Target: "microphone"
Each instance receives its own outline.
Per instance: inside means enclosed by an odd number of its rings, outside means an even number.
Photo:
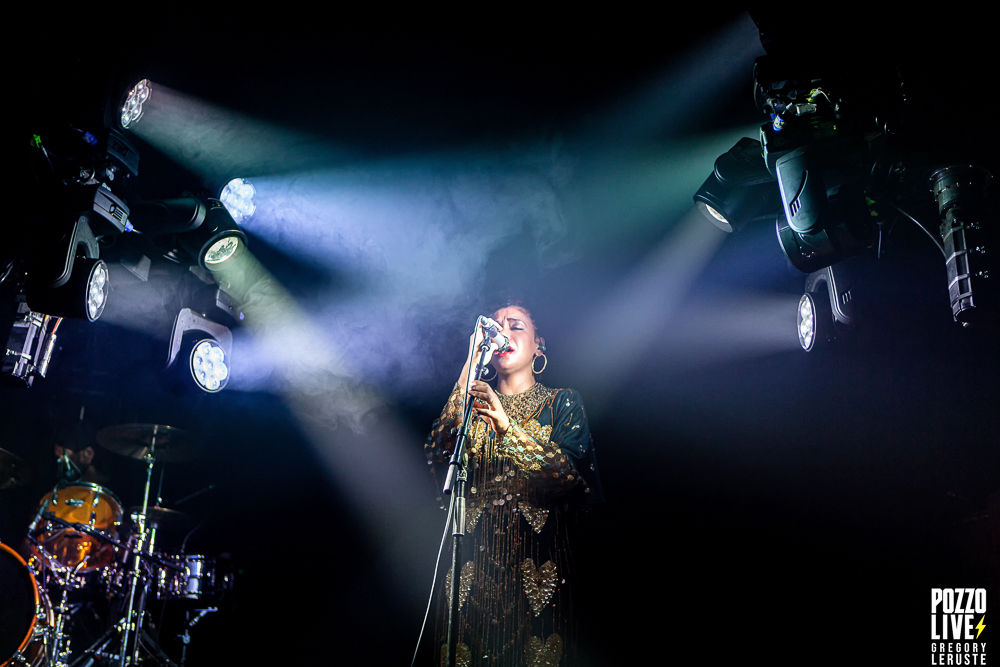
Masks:
[[[501,353],[509,350],[509,337],[499,332],[500,325],[495,321],[488,317],[482,316],[482,324],[486,337],[491,339],[491,343],[497,345],[496,351]]]
[[[61,482],[72,483],[78,482],[82,477],[82,473],[78,466],[64,453],[61,457],[57,458],[57,477]]]

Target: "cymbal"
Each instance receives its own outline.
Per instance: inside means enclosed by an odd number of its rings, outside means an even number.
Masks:
[[[31,481],[32,477],[31,469],[25,461],[11,452],[0,448],[0,491],[20,487],[27,484]]]
[[[167,529],[183,529],[191,526],[194,522],[190,516],[182,512],[163,507],[152,506],[147,508],[147,516],[146,525],[160,530]],[[129,517],[142,511],[142,506],[133,506],[128,509]]]
[[[150,452],[156,460],[162,462],[188,461],[199,458],[205,454],[204,450],[197,444],[190,433],[176,427],[154,424],[123,424],[107,427],[99,431],[96,437],[99,444],[110,451],[134,459],[143,460]]]

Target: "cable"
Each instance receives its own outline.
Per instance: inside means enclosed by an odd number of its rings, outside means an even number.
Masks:
[[[436,581],[440,566],[440,561],[448,534],[449,528],[452,524],[455,502],[455,498],[454,494],[450,494],[450,500],[445,527],[439,547],[435,565],[435,570],[427,606],[411,664],[412,667],[416,664],[417,656],[422,638],[426,625],[433,599],[436,586]]]
[[[947,255],[941,242],[933,233],[914,217],[896,205],[890,202],[891,206],[915,223],[920,229],[924,231],[935,244],[941,252],[943,256],[947,259]]]
[[[2,284],[9,276],[14,266],[14,260],[11,260],[8,264],[3,273],[0,277],[0,284]]]

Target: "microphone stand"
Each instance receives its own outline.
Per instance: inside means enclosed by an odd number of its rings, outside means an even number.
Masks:
[[[465,532],[465,485],[467,478],[467,471],[463,463],[464,449],[467,440],[473,402],[466,392],[462,425],[458,435],[452,456],[449,463],[449,473],[443,489],[445,494],[451,494],[454,481],[456,488],[453,519],[452,572],[450,591],[450,609],[447,629],[448,649],[448,667],[455,667],[457,658],[458,630],[460,603],[461,542]],[[480,380],[485,370],[486,356],[490,350],[491,342],[489,337],[485,337],[479,348],[480,354],[479,360],[475,368],[475,379]],[[477,329],[481,324],[477,321]]]

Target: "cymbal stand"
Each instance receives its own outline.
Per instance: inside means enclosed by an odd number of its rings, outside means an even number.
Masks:
[[[155,538],[155,527],[147,537],[146,523],[153,468],[155,464],[155,449],[158,429],[153,429],[149,451],[144,457],[147,467],[142,509],[137,515],[138,537],[136,552],[133,556],[130,578],[130,589],[122,633],[119,666],[138,665],[140,640],[142,635],[141,628],[149,585],[148,578],[140,571],[143,566],[141,554],[152,554],[153,545]]]
[[[79,656],[69,667],[93,667],[97,659],[119,659],[120,653],[106,650],[112,643],[124,624],[124,618],[116,624],[108,628],[103,635]],[[164,667],[178,667],[161,649],[156,642],[145,630],[140,630],[141,641],[156,662]],[[101,664],[105,664],[102,660]]]
[[[186,659],[186,652],[191,640],[190,634],[190,630],[209,613],[218,611],[217,607],[210,607],[205,609],[195,610],[195,617],[191,618],[192,611],[186,612],[185,616],[187,623],[183,633],[178,636],[182,643],[182,652],[179,667],[184,667]]]
[[[110,542],[125,549],[132,560],[129,589],[125,614],[118,622],[110,627],[102,636],[80,655],[71,667],[92,667],[96,658],[114,658],[120,667],[133,667],[139,664],[139,647],[144,647],[158,664],[170,666],[175,665],[161,649],[155,639],[144,630],[142,626],[151,577],[149,573],[154,566],[176,567],[153,555],[156,533],[155,527],[146,530],[153,468],[155,464],[155,442],[156,436],[155,431],[149,453],[144,458],[147,466],[145,487],[142,510],[134,515],[137,527],[135,546],[123,545],[106,538]],[[116,634],[119,640],[119,652],[109,652],[108,648],[116,638]],[[82,530],[86,527],[74,526]]]

